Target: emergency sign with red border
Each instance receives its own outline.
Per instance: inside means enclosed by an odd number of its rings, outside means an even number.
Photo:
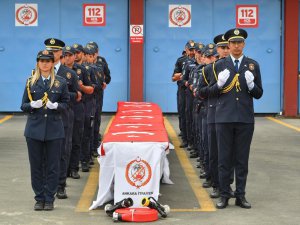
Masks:
[[[236,27],[241,28],[254,28],[258,27],[258,5],[236,5]]]
[[[106,5],[104,4],[83,4],[83,25],[86,26],[105,26],[106,24]]]

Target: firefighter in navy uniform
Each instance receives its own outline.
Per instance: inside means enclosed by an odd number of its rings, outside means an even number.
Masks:
[[[187,103],[186,99],[190,97],[186,96],[189,95],[189,90],[187,91],[188,82],[188,78],[190,70],[195,64],[195,43],[194,41],[190,41],[185,45],[188,49],[188,56],[183,63],[182,74],[180,77],[180,90],[179,94],[180,110],[181,117],[182,139],[182,144],[179,146],[182,148],[188,147],[189,150],[192,150],[191,145],[192,139],[192,135],[191,130],[187,129],[191,126],[191,122],[192,118],[186,118],[188,117],[187,112],[189,115],[189,108],[187,108]]]
[[[80,155],[82,150],[82,144],[84,129],[84,124],[85,114],[84,103],[86,96],[84,95],[93,95],[94,89],[90,80],[90,76],[84,66],[82,65],[83,61],[83,46],[79,44],[73,44],[73,48],[75,49],[75,62],[69,65],[65,65],[75,71],[78,77],[80,90],[82,93],[82,100],[75,103],[74,106],[74,123],[73,128],[72,145],[72,149],[70,158],[69,171],[69,175],[74,179],[79,179],[80,175],[78,174],[79,168]]]
[[[218,152],[216,135],[215,124],[215,109],[217,97],[209,95],[209,88],[210,88],[208,84],[215,83],[217,78],[215,70],[215,65],[216,61],[211,64],[205,68],[205,72],[207,84],[204,81],[202,87],[198,91],[199,96],[204,99],[208,99],[207,112],[207,128],[208,138],[209,160],[209,173],[211,176],[211,181],[213,190],[210,194],[210,198],[219,198],[219,187],[218,164]],[[216,44],[219,57],[218,61],[229,55],[228,43],[225,39],[223,34],[219,34],[214,39],[214,43]]]
[[[91,81],[92,85],[94,88],[94,92],[91,94],[85,94],[85,97],[83,102],[84,104],[85,109],[84,130],[82,144],[82,151],[80,155],[81,162],[82,172],[89,172],[89,165],[91,158],[91,145],[92,137],[93,133],[92,133],[94,126],[94,120],[96,108],[95,89],[99,89],[99,84],[96,77],[96,72],[94,68],[91,64],[92,63],[94,59],[93,54],[94,56],[95,50],[90,46],[86,46],[84,49],[85,58],[85,62],[83,64],[88,72],[90,81]]]
[[[178,86],[176,97],[177,103],[177,107],[179,123],[179,127],[180,131],[179,136],[183,136],[182,135],[181,118],[182,114],[180,110],[181,105],[180,98],[180,92],[181,86],[182,81],[180,79],[182,75],[182,71],[185,60],[188,58],[189,49],[188,51],[188,46],[186,43],[185,47],[185,51],[183,51],[181,56],[176,60],[175,67],[172,76],[172,81],[175,82],[176,80],[177,84],[177,88]],[[189,40],[192,42],[195,42],[191,40]]]
[[[81,97],[81,94],[79,90],[78,78],[75,72],[67,67],[61,64],[60,58],[62,55],[62,48],[65,47],[65,43],[58,39],[53,38],[49,38],[44,41],[44,43],[49,51],[53,52],[54,56],[54,69],[57,76],[60,76],[66,79],[69,92],[70,96],[70,101],[66,109],[62,115],[65,131],[65,137],[61,152],[60,172],[59,185],[57,192],[57,198],[62,199],[67,198],[66,189],[65,190],[68,168],[68,164],[71,150],[72,146],[72,134],[74,117],[73,106],[76,101],[80,101]]]
[[[193,122],[194,144],[194,150],[189,153],[191,153],[190,157],[195,158],[199,157],[198,161],[199,163],[201,158],[201,165],[203,160],[203,155],[201,137],[201,126],[200,107],[202,103],[202,101],[198,98],[196,96],[199,77],[199,72],[204,65],[203,66],[202,53],[203,48],[204,49],[205,45],[201,43],[197,43],[196,45],[195,52],[196,65],[190,77],[189,83],[190,87],[189,87],[191,90],[193,94]],[[200,164],[199,166],[196,168],[200,168]]]
[[[99,76],[103,76],[102,77],[98,79],[102,80],[102,91],[99,90],[99,91],[96,98],[97,104],[96,103],[95,124],[93,134],[94,138],[93,142],[91,145],[92,149],[91,149],[93,156],[98,156],[97,149],[100,145],[100,142],[102,138],[100,132],[99,132],[101,124],[101,119],[103,104],[104,94],[104,90],[105,90],[107,86],[111,81],[110,68],[109,70],[108,64],[105,58],[104,57],[99,55],[99,47],[97,43],[93,41],[91,41],[86,45],[90,45],[95,48],[95,52],[94,57],[95,57],[94,62],[94,64],[97,68],[98,73],[99,71]]]
[[[207,188],[211,187],[211,176],[210,172],[209,153],[208,143],[207,122],[208,98],[202,98],[204,97],[199,96],[199,91],[203,87],[208,85],[207,76],[207,71],[211,71],[212,63],[217,59],[218,55],[214,44],[210,43],[210,44],[206,45],[204,52],[203,51],[205,67],[202,67],[199,79],[197,96],[202,100],[201,110],[202,124],[202,146],[204,154],[204,159],[203,163],[204,169],[204,173],[200,174],[200,178],[204,178],[206,179],[203,183],[203,187]]]
[[[34,206],[34,210],[53,210],[54,196],[58,188],[60,156],[62,142],[65,135],[62,117],[62,112],[66,110],[68,103],[70,99],[65,79],[55,75],[54,70],[54,54],[45,50],[38,53],[37,58],[37,65],[34,74],[28,79],[22,100],[21,111],[29,113],[25,129],[25,135],[28,148],[31,174],[31,182],[35,197],[36,202]]]
[[[90,46],[93,48],[94,52],[93,56],[94,58],[92,62],[91,60],[90,66],[94,69],[95,77],[97,81],[97,86],[96,90],[94,94],[96,101],[95,116],[94,121],[94,125],[92,133],[91,146],[91,155],[95,157],[99,156],[97,150],[100,145],[101,137],[99,130],[100,130],[101,122],[101,117],[103,104],[104,90],[111,79],[110,75],[106,77],[105,70],[107,74],[110,74],[110,72],[108,68],[108,66],[104,58],[99,56],[98,53],[98,45],[94,42],[88,42],[90,43],[86,46]],[[93,160],[91,160],[89,164],[93,164]]]
[[[229,43],[230,55],[223,60],[218,61],[215,66],[218,77],[216,82],[211,88],[210,94],[218,96],[216,107],[216,113],[215,118],[218,147],[218,160],[220,191],[220,200],[216,205],[217,208],[222,209],[227,207],[229,198],[231,197],[230,188],[230,175],[234,166],[236,187],[235,194],[236,199],[235,204],[243,208],[251,208],[251,204],[245,199],[245,192],[248,169],[248,164],[250,147],[254,130],[254,117],[253,98],[258,99],[262,96],[263,91],[259,64],[254,60],[245,56],[243,52],[247,36],[247,32],[242,29],[236,28],[230,30],[225,33],[224,37]]]

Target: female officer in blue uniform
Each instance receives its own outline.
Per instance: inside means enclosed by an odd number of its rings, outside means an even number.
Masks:
[[[57,190],[58,185],[60,154],[61,144],[64,137],[64,129],[61,116],[61,112],[65,110],[70,99],[65,79],[54,75],[54,54],[45,50],[39,52],[37,56],[37,63],[34,74],[27,81],[22,101],[21,110],[29,114],[26,125],[24,134],[27,143],[31,173],[31,180],[36,202],[34,206],[34,210],[53,210],[54,196]]]

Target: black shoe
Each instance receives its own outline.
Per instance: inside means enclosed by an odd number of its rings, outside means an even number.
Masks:
[[[191,158],[197,158],[198,156],[198,154],[196,152],[195,154],[191,154],[190,157]]]
[[[44,206],[44,210],[49,211],[53,210],[54,208],[53,202],[46,202]]]
[[[71,177],[74,179],[80,179],[80,174],[79,176],[78,171],[71,171],[70,176]]]
[[[93,151],[92,154],[93,157],[96,158],[99,156],[98,152],[97,151]]]
[[[186,142],[184,142],[178,147],[183,148],[189,147],[188,146],[188,144]]]
[[[66,193],[66,189],[62,187],[59,187],[57,191],[56,196],[58,199],[66,199],[68,197]]]
[[[201,178],[199,179],[205,179],[207,175],[204,171],[202,174],[201,172],[199,177]]]
[[[211,180],[205,180],[202,185],[202,187],[206,188],[210,188],[212,185]]]
[[[82,162],[81,164],[82,170],[82,172],[89,172],[89,167],[86,162]]]
[[[236,206],[241,206],[239,207],[249,209],[251,208],[251,204],[248,202],[247,201],[245,198],[246,197],[237,197],[235,203]]]
[[[228,205],[228,198],[224,197],[221,197],[219,201],[219,202],[216,203],[216,208],[221,209],[223,209],[227,207]]]
[[[89,165],[94,165],[94,160],[91,158],[89,162]]]
[[[210,197],[213,198],[219,198],[220,197],[220,193],[218,188],[213,188],[212,192],[210,193]]]
[[[40,211],[44,209],[44,202],[41,201],[37,201],[34,206],[34,210],[36,211]]]

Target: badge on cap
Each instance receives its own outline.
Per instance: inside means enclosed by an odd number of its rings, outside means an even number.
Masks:
[[[76,48],[78,47],[78,44],[74,44],[73,47]]]
[[[249,69],[253,71],[255,68],[254,64],[252,63],[249,64]]]
[[[70,46],[66,46],[66,50],[71,50]]]
[[[226,41],[225,40],[224,35],[222,35],[222,40]]]
[[[196,43],[192,42],[190,43],[191,47],[194,47],[194,44]]]
[[[49,52],[46,50],[45,50],[41,53],[44,55],[49,55]]]
[[[76,71],[78,75],[81,74],[81,69],[77,69],[77,71]]]
[[[234,32],[235,35],[239,35],[240,33],[241,32],[237,29],[235,29]]]
[[[53,38],[50,40],[50,44],[55,44],[55,40]]]
[[[54,85],[57,89],[60,85],[60,82],[57,80],[54,81]]]
[[[211,49],[214,47],[213,44],[209,44],[208,47]]]
[[[71,77],[71,73],[69,72],[68,71],[66,75],[69,80]]]

